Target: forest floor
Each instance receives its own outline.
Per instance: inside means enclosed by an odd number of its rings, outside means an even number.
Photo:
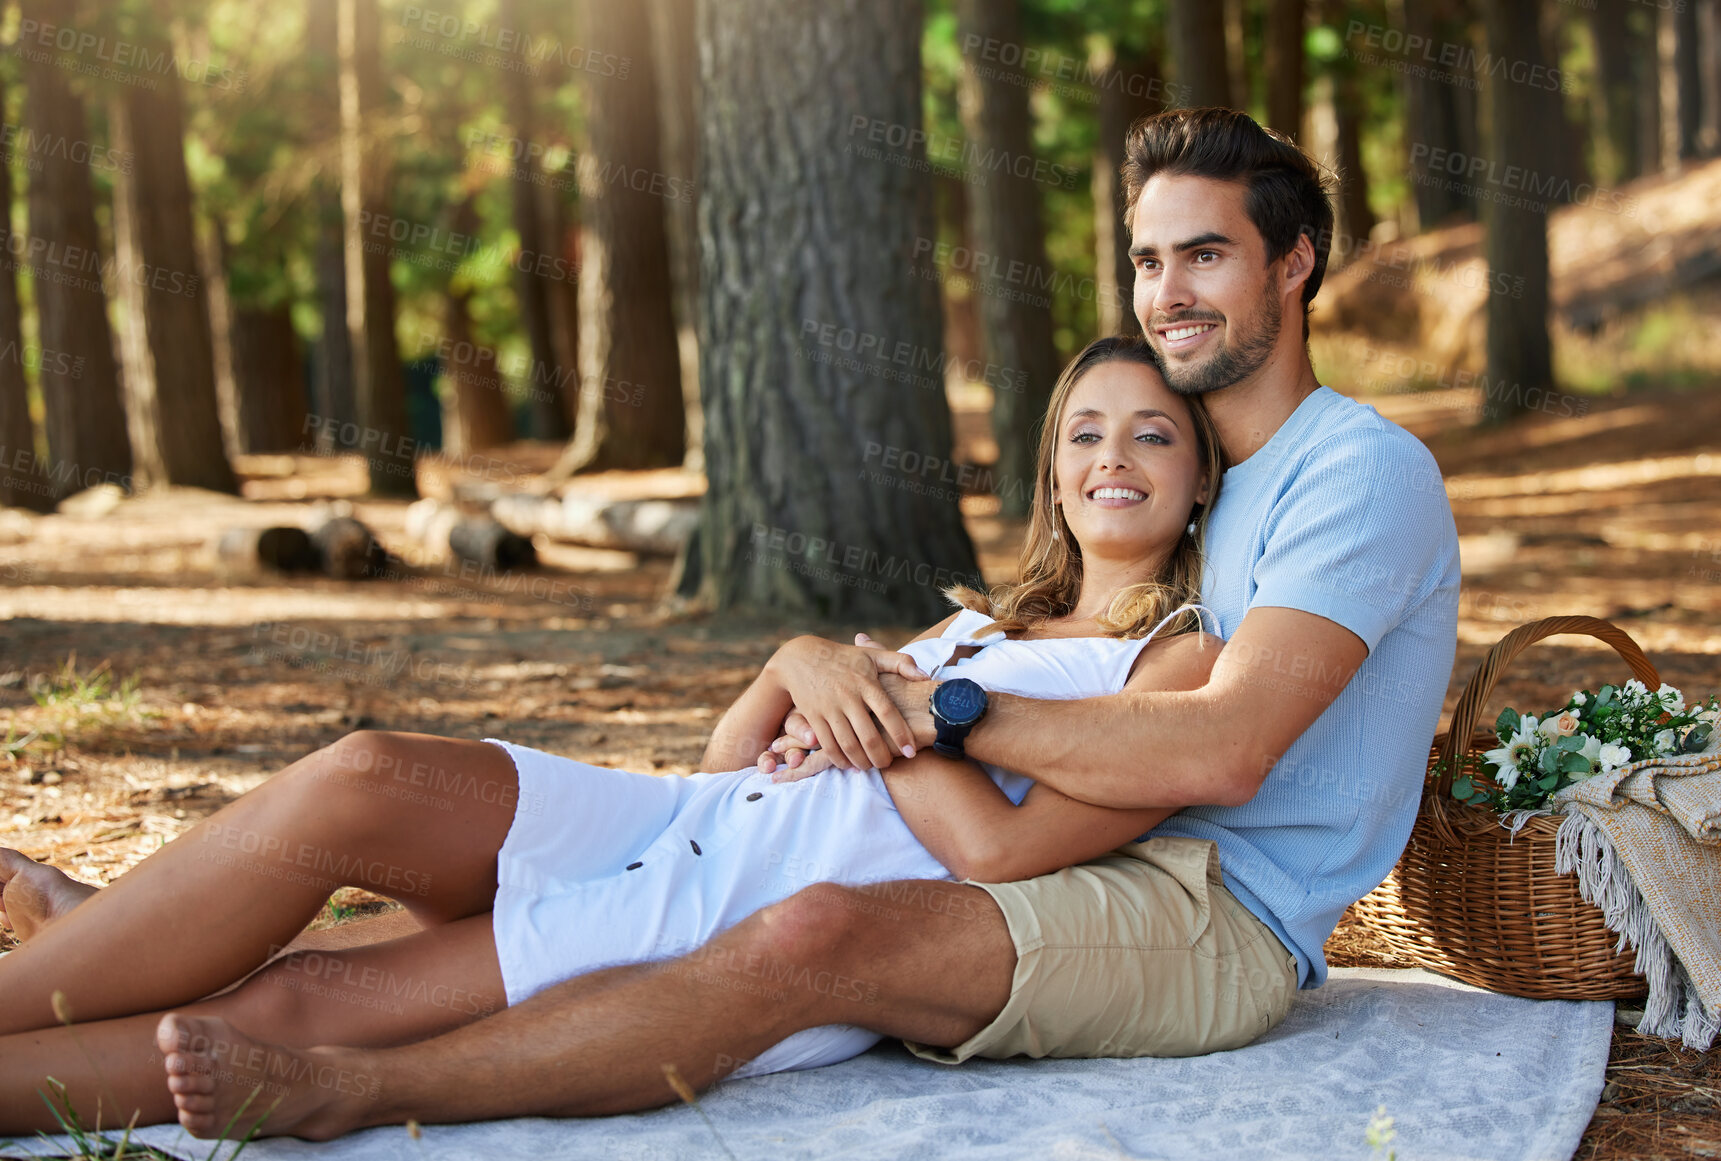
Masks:
[[[808,630],[843,639],[860,627],[887,641],[905,639],[920,626],[814,624],[762,618],[669,616],[658,609],[671,562],[622,552],[550,546],[539,573],[472,578],[429,561],[392,580],[252,579],[222,573],[208,543],[224,527],[311,522],[313,506],[345,499],[400,557],[413,560],[402,503],[365,500],[356,459],[248,457],[244,500],[174,491],[42,518],[0,513],[0,841],[102,884],[288,763],[360,726],[512,740],[603,764],[668,773],[693,771],[713,722],[784,638]],[[1611,619],[1639,640],[1668,681],[1694,695],[1721,690],[1721,392],[1710,389],[1566,400],[1502,432],[1473,429],[1473,391],[1378,395],[1367,400],[1427,441],[1441,463],[1463,541],[1465,585],[1448,711],[1483,652],[1515,624],[1548,615],[1582,613]],[[1618,1028],[1604,1098],[1578,1157],[1721,1157],[1721,1052],[1705,1058]],[[1561,703],[1570,689],[1624,679],[1624,667],[1599,643],[1568,637],[1532,649],[1509,668],[1491,704],[1537,709]],[[987,514],[987,497],[963,503],[988,576],[1008,576],[1020,530]],[[1343,925],[1329,947],[1335,964],[1387,964],[1365,929]],[[618,492],[684,494],[698,488],[679,472],[581,483]],[[509,478],[546,469],[557,449],[524,445],[510,450]],[[982,413],[959,402],[958,432],[970,453],[984,445]],[[426,493],[447,494],[451,474],[426,464],[419,480]],[[365,905],[362,893],[344,892],[343,905]]]

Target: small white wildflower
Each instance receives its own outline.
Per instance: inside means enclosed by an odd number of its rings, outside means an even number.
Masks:
[[[1624,765],[1631,760],[1631,752],[1628,747],[1615,743],[1610,743],[1600,746],[1598,757],[1603,772],[1607,772]]]
[[[1685,700],[1680,690],[1663,682],[1655,695],[1667,712],[1678,714],[1685,709]]]
[[[1677,742],[1675,731],[1671,729],[1665,729],[1658,732],[1654,737],[1654,743],[1659,754],[1666,755],[1674,753],[1677,747]]]
[[[1577,691],[1572,694],[1569,704],[1575,707],[1583,707],[1587,702],[1587,696],[1585,692],[1581,691]]]

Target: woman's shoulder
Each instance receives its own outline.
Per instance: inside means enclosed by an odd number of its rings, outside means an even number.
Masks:
[[[1142,649],[1132,668],[1128,684],[1163,690],[1189,690],[1199,688],[1207,683],[1214,664],[1225,643],[1222,639],[1202,629],[1166,637],[1156,638]]]

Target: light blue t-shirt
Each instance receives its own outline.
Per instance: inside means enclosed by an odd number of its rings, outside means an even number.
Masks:
[[[1335,700],[1272,767],[1256,796],[1244,806],[1187,808],[1151,832],[1215,840],[1226,886],[1296,954],[1301,987],[1318,987],[1328,975],[1322,949],[1346,907],[1381,883],[1402,853],[1418,810],[1426,762],[1455,657],[1460,568],[1454,521],[1438,465],[1423,443],[1373,410],[1323,386],[1307,397],[1261,449],[1227,471],[1206,531],[1203,595],[1228,641],[1251,607],[1285,607],[1314,613],[1349,629],[1369,647],[1367,659]],[[1246,657],[1264,699],[1295,695],[1311,679],[1310,658]]]

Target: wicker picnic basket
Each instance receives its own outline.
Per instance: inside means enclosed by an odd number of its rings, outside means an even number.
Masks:
[[[1463,771],[1481,775],[1481,752],[1497,744],[1490,724],[1479,731],[1477,721],[1502,671],[1524,648],[1551,635],[1569,633],[1591,635],[1612,646],[1637,678],[1654,690],[1661,684],[1656,670],[1629,635],[1607,621],[1581,615],[1541,619],[1511,631],[1489,651],[1467,684],[1455,708],[1449,730],[1433,740],[1420,812],[1403,856],[1383,884],[1352,907],[1352,914],[1380,937],[1395,957],[1490,990],[1538,999],[1624,999],[1646,995],[1646,980],[1633,972],[1634,952],[1615,953],[1619,937],[1605,927],[1601,911],[1581,898],[1575,878],[1554,873],[1555,838],[1561,817],[1533,816],[1514,837],[1491,809],[1457,802],[1450,794],[1453,777]]]

